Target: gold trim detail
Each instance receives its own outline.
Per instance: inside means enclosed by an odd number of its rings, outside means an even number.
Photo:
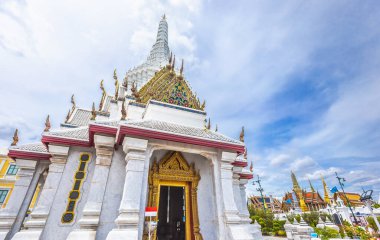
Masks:
[[[74,175],[74,179],[72,189],[69,193],[68,198],[66,210],[62,215],[61,219],[61,223],[66,224],[72,223],[74,221],[75,215],[75,211],[78,200],[80,199],[81,193],[80,191],[87,174],[87,168],[89,163],[91,159],[91,157],[89,153],[83,153],[80,155],[80,159],[79,164],[77,170]]]
[[[155,159],[149,173],[149,193],[148,206],[155,206],[159,207],[160,190],[160,186],[180,186],[185,188],[186,199],[185,203],[186,209],[185,213],[186,221],[186,240],[196,239],[197,240],[203,240],[200,230],[197,201],[197,189],[200,178],[199,171],[196,171],[194,164],[189,165],[180,152],[170,152],[162,159],[158,163]],[[156,239],[156,233],[154,233],[152,239]]]

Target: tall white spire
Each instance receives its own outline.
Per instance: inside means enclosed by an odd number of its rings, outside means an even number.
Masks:
[[[132,86],[132,83],[135,83],[137,88],[139,89],[148,81],[154,76],[155,72],[159,71],[162,67],[167,65],[168,63],[170,53],[168,43],[168,24],[166,20],[166,16],[163,15],[159,23],[156,40],[153,45],[147,60],[138,66],[131,69],[126,73],[126,77],[129,86]],[[120,90],[120,96],[124,96],[126,93],[130,94],[130,91],[126,92],[123,86]]]
[[[164,14],[159,24],[156,41],[153,46],[147,59],[147,62],[153,65],[162,65],[162,64],[167,62],[169,58],[168,34],[168,26],[165,15]]]

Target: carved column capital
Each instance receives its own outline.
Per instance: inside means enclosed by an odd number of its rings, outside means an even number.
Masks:
[[[96,165],[99,165],[110,166],[112,158],[113,153],[114,151],[115,137],[96,135],[94,137],[94,142],[96,150]]]

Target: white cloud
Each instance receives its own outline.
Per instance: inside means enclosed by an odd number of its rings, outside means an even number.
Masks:
[[[270,164],[273,166],[280,166],[284,164],[289,162],[290,158],[290,156],[286,154],[281,154],[276,156],[275,156],[270,160]]]
[[[342,170],[338,168],[334,167],[330,167],[327,169],[323,169],[317,170],[311,173],[306,173],[304,179],[307,179],[314,180],[322,178],[320,177],[327,178],[335,175],[335,172],[340,173]]]

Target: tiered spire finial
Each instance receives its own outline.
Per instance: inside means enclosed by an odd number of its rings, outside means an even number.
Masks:
[[[50,119],[50,115],[48,115],[45,122],[45,127],[44,132],[48,132],[50,130],[51,126]]]
[[[159,23],[157,34],[156,42],[153,45],[147,60],[149,63],[158,65],[167,63],[169,56],[168,35],[168,24],[166,20],[166,15],[163,15]]]
[[[301,191],[301,187],[299,185],[296,177],[293,171],[291,171],[291,177],[293,185],[293,191],[294,189],[297,193],[297,191]]]
[[[12,141],[11,146],[16,146],[19,140],[18,133],[18,129],[16,129],[14,133],[13,139],[13,143]]]

